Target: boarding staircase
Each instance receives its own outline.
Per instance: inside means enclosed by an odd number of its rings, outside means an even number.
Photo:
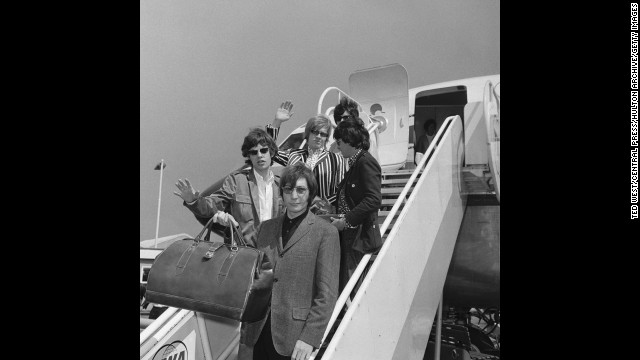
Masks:
[[[414,169],[382,172],[382,177],[381,186],[382,200],[380,209],[378,213],[378,220],[380,224],[383,224],[387,217],[390,215],[392,207],[398,202],[399,204],[398,211],[393,214],[392,219],[388,228],[382,236],[383,242],[387,238],[393,227],[400,213],[404,207],[407,199],[413,190],[418,179],[417,176],[412,182],[412,184],[407,193],[402,199],[399,199],[400,194],[410,179]]]

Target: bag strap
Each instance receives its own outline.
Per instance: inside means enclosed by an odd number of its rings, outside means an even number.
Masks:
[[[237,254],[238,250],[238,246],[246,246],[246,242],[238,228],[236,227],[230,222],[229,226],[230,228],[230,232],[231,248],[229,253],[224,261],[218,274],[217,279],[218,283],[224,282],[228,274]]]
[[[204,239],[204,241],[209,241],[210,237],[211,230],[213,222],[213,217],[211,217],[207,222],[204,227],[196,237],[194,241],[200,242],[198,241],[203,241],[202,236],[207,229],[208,231]]]
[[[231,223],[229,225],[230,229],[232,246],[247,246],[246,240],[244,238],[241,231]],[[234,232],[237,239],[237,244],[234,238]]]
[[[236,247],[234,251],[233,247],[230,252],[228,254],[226,259],[225,259],[217,276],[217,279],[218,283],[222,283],[226,279],[232,265],[238,252]]]
[[[191,256],[194,252],[199,242],[202,241],[202,236],[207,229],[209,230],[206,235],[204,241],[208,241],[211,231],[211,225],[213,222],[213,216],[206,224],[205,226],[196,237],[188,248],[184,250],[176,266],[175,273],[177,275],[181,275],[184,271],[187,264]],[[209,252],[211,256],[212,256],[216,249],[211,249],[210,247]]]

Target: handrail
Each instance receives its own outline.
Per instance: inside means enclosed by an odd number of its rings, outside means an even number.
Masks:
[[[331,90],[335,90],[339,93],[338,102],[340,99],[340,95],[344,95],[346,97],[350,99],[357,104],[359,113],[365,113],[370,123],[378,122],[371,114],[367,114],[364,110],[363,106],[356,100],[345,92],[340,89],[336,87],[329,87],[324,90],[319,99],[317,111],[318,115],[322,113],[322,105],[325,97]],[[370,133],[372,132],[370,129]]]
[[[497,105],[498,115],[499,117],[500,111],[500,96],[497,92],[496,90],[497,88],[500,84],[500,81],[493,86],[492,91],[496,100]]]
[[[238,332],[234,338],[220,355],[218,356],[217,360],[226,360],[229,356],[237,347],[239,343],[240,337],[240,332]]]
[[[485,120],[485,125],[487,133],[489,163],[489,167],[494,179],[496,197],[500,202],[500,165],[499,161],[500,157],[500,128],[499,95],[497,94],[496,87],[499,83],[495,86],[488,80],[485,84],[483,96],[483,108]]]
[[[318,109],[317,113],[322,113],[322,105],[324,98],[329,91],[333,90],[337,90],[339,94],[338,101],[340,100],[340,96],[341,94],[345,96],[353,101],[358,105],[359,109],[359,111],[362,111],[363,107],[353,98],[347,94],[347,93],[336,87],[328,87],[328,88],[324,90],[319,99],[318,105]]]
[[[148,341],[144,342],[141,341],[140,349],[140,355],[142,356],[155,346],[161,339],[183,319],[193,311],[181,309],[177,314],[164,324],[162,328],[156,332],[154,336]],[[162,315],[168,312],[171,308],[165,311]],[[150,327],[154,325],[154,321]],[[142,341],[142,332],[141,334],[141,339]],[[148,327],[145,331],[149,329]]]
[[[498,140],[495,133],[495,122],[499,119],[498,105],[497,101],[494,101],[495,97],[495,88],[489,79],[485,84],[483,95],[483,105],[484,109],[485,125],[487,133],[487,137],[489,142]]]
[[[170,307],[162,313],[158,318],[154,320],[152,324],[147,327],[144,331],[140,333],[140,346],[150,337],[150,335],[156,332],[158,328],[162,326],[175,312],[180,309],[174,307]]]
[[[435,146],[444,135],[449,126],[459,115],[447,117],[428,147],[424,155],[398,197],[397,200],[380,228],[381,235],[384,235],[400,206],[404,201],[407,194],[412,186],[413,182],[420,172],[426,165],[431,153],[435,150]],[[322,339],[322,343],[335,323],[337,317],[344,306],[348,297],[359,280],[364,270],[372,255],[370,254],[365,254],[351,276],[340,295],[337,301]],[[389,244],[388,237],[379,252],[380,254],[388,243]],[[314,359],[318,351],[317,349],[310,358],[310,360]],[[336,332],[336,333],[345,326],[342,322]],[[352,303],[349,309],[353,310],[356,306]],[[350,314],[348,309],[344,317],[347,318]]]

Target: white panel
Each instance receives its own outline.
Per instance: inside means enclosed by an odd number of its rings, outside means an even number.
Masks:
[[[381,115],[388,119],[387,129],[379,134],[378,145],[379,163],[383,169],[400,168],[404,163],[406,159],[408,148],[409,128],[410,124],[409,113],[408,75],[405,68],[398,64],[394,64],[375,68],[356,71],[349,76],[349,94],[363,107],[361,116],[366,123],[365,115]]]
[[[214,359],[218,358],[236,336],[238,334],[240,323],[232,320],[200,313],[204,321],[207,333],[203,339],[202,334],[197,324],[195,312],[189,311],[187,315],[177,323],[174,327],[169,330],[167,328],[171,327],[171,321],[167,321],[157,332],[168,331],[149,351],[141,355],[141,360],[158,360],[163,359],[162,355],[166,349],[171,351],[172,347],[167,345],[173,344],[176,347],[176,341],[186,344],[188,356],[185,360],[205,360],[202,342],[207,341]],[[178,316],[185,310],[181,310],[173,316]]]
[[[437,149],[432,162],[421,177],[372,267],[363,282],[362,286],[322,359],[392,359],[399,343],[415,344],[416,348],[410,353],[419,354],[426,344],[425,330],[416,325],[418,338],[408,339],[415,335],[410,331],[404,331],[406,321],[418,320],[418,324],[430,325],[440,297],[462,217],[463,207],[458,188],[454,186],[460,166],[455,155],[462,128],[461,120],[457,118],[447,131]],[[420,307],[414,306],[414,298],[418,289],[423,302]]]

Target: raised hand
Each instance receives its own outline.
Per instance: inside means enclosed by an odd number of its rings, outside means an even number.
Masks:
[[[178,196],[182,198],[185,202],[190,203],[197,199],[198,195],[197,196],[197,191],[193,188],[188,179],[185,178],[184,181],[182,179],[178,179],[178,182],[174,185],[176,185],[179,191],[174,191],[173,193]]]
[[[280,123],[287,121],[292,117],[294,113],[291,111],[293,107],[293,105],[291,101],[287,100],[288,101],[283,102],[277,110],[275,115],[274,122],[274,126],[275,126],[279,127]]]

